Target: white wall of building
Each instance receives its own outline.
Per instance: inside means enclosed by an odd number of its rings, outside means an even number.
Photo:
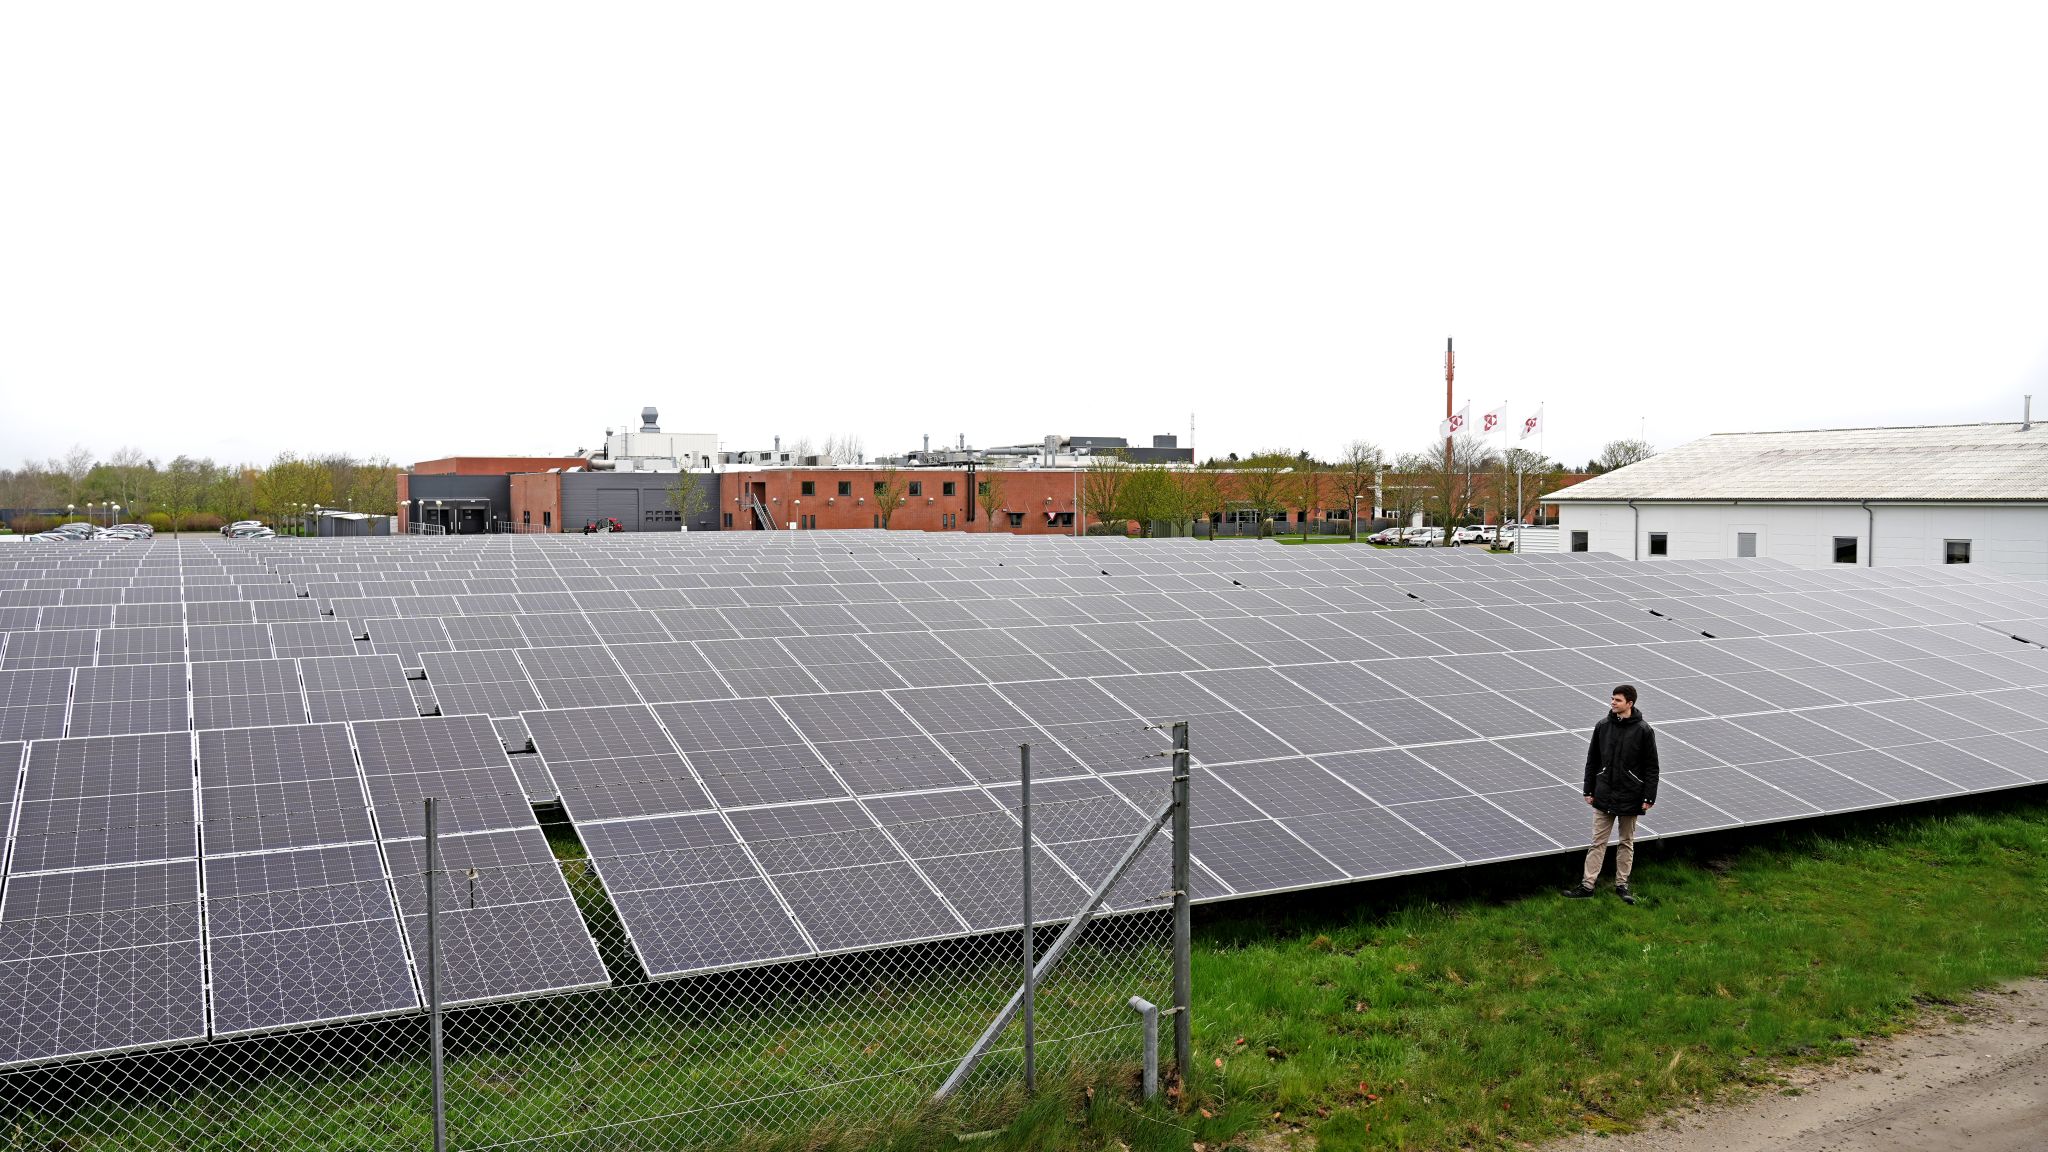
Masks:
[[[1946,540],[1971,540],[1971,563],[2008,574],[2048,579],[2048,505],[1872,505],[1870,517],[1859,504],[1638,504],[1634,510],[1623,504],[1560,504],[1561,547],[1570,550],[1574,532],[1588,532],[1588,550],[1651,560],[1650,533],[1666,533],[1669,557],[1676,559],[1735,558],[1739,533],[1756,533],[1756,554],[1808,568],[1834,567],[1834,538],[1855,537],[1858,564],[1871,564],[1871,521],[1875,523],[1877,566],[1943,564]]]
[[[622,463],[627,460],[669,461],[688,469],[708,467],[719,460],[718,439],[715,433],[651,433],[622,431],[610,433],[606,440],[606,453],[609,458]],[[645,467],[641,470],[666,470]]]

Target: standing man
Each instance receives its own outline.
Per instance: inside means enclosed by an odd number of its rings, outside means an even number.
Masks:
[[[1612,690],[1609,713],[1595,726],[1589,746],[1582,789],[1585,802],[1595,809],[1592,843],[1584,864],[1583,884],[1565,891],[1566,898],[1592,898],[1602,868],[1610,835],[1616,835],[1616,894],[1626,905],[1636,903],[1629,886],[1637,819],[1655,804],[1659,770],[1654,731],[1636,707],[1637,691],[1631,684],[1620,684]]]

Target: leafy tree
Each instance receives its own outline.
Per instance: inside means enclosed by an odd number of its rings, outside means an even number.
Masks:
[[[709,510],[715,478],[708,474],[684,471],[676,474],[676,480],[665,490],[669,507],[676,512],[686,527]]]
[[[1082,480],[1082,506],[1087,516],[1104,526],[1118,519],[1129,520],[1127,502],[1122,491],[1133,470],[1122,452],[1110,451],[1091,456]]]
[[[996,531],[998,526],[994,518],[1005,505],[1004,481],[1001,472],[978,472],[977,490],[975,496],[987,523],[986,531]]]
[[[1118,503],[1113,519],[1120,522],[1136,521],[1140,526],[1140,535],[1151,536],[1156,522],[1177,520],[1177,510],[1171,473],[1164,466],[1134,465],[1127,470],[1119,492]]]
[[[1350,538],[1354,543],[1358,539],[1357,509],[1361,501],[1373,491],[1385,462],[1383,452],[1375,443],[1363,440],[1353,440],[1347,444],[1328,475],[1335,495],[1341,499],[1349,511],[1351,527]]]
[[[891,468],[881,474],[881,479],[874,481],[872,498],[883,529],[888,530],[895,511],[904,498],[905,489],[896,470]]]
[[[1175,481],[1181,495],[1182,507],[1186,510],[1189,521],[1218,516],[1227,511],[1229,501],[1223,473],[1212,466],[1175,472]]]
[[[1639,439],[1617,439],[1606,444],[1588,470],[1596,472],[1610,471],[1646,460],[1656,455],[1655,449],[1648,441]]]
[[[1236,493],[1240,501],[1255,513],[1260,537],[1265,536],[1274,513],[1281,509],[1288,494],[1291,473],[1298,461],[1294,454],[1285,450],[1268,450],[1239,461],[1234,471]]]
[[[1301,537],[1305,542],[1309,533],[1311,515],[1320,511],[1322,507],[1325,476],[1319,463],[1304,453],[1297,461],[1290,479],[1288,495],[1298,507],[1300,514],[1299,524]]]
[[[186,519],[193,511],[208,474],[215,468],[210,460],[197,461],[181,455],[155,475],[151,500],[169,514],[169,523],[174,534],[184,525]]]

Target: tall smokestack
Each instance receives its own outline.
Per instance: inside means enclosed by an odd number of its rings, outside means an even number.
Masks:
[[[2031,431],[2031,394],[2026,394],[2023,399],[2023,422],[2022,431]]]

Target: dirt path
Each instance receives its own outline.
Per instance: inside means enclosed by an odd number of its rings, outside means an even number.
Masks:
[[[1549,1146],[1548,1152],[1912,1152],[1966,1148],[1973,1152],[2016,1152],[2048,1148],[2048,982],[2037,979],[1991,993],[1959,1011],[1968,1019],[1959,1025],[1941,1019],[1927,1028],[1868,1043],[1858,1055],[1826,1067],[1792,1069],[1787,1075],[1798,1096],[1772,1092],[1733,1107],[1674,1113],[1668,1122],[1640,1133],[1608,1137],[1581,1136]]]

